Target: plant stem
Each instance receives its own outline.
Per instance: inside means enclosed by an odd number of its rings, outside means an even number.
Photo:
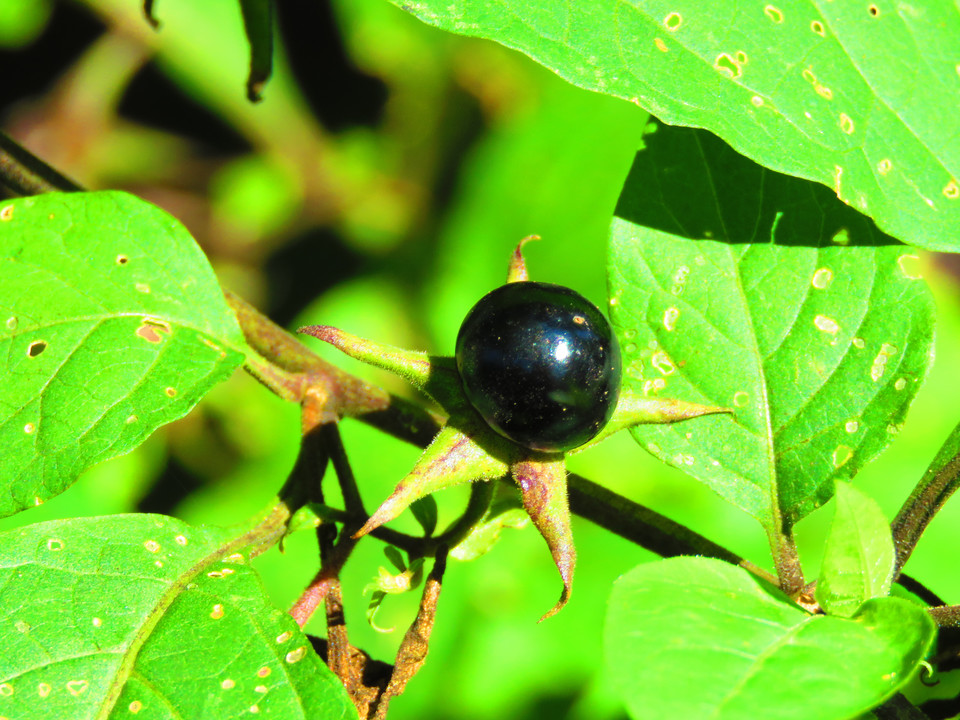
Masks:
[[[691,530],[648,508],[633,502],[581,476],[572,473],[567,476],[571,511],[618,535],[663,557],[671,557],[683,555],[703,555],[719,559],[740,566],[773,585],[778,585],[777,579],[768,572]]]
[[[926,527],[931,520],[960,485],[960,424],[952,432],[939,451],[937,455],[902,507],[891,525],[896,553],[896,559],[894,580],[898,576],[909,558]]]
[[[0,182],[16,194],[26,196],[60,191],[65,192],[83,191],[83,188],[51,167],[17,143],[7,134],[0,132]]]
[[[344,528],[352,535],[363,523],[367,515],[359,491],[354,474],[348,460],[337,423],[328,423],[321,428],[340,486],[344,501],[346,511],[359,519],[359,524],[355,527]]]
[[[804,590],[805,583],[797,549],[791,527],[785,526],[777,531],[768,531],[768,535],[780,589],[791,598],[797,599]]]
[[[316,355],[295,337],[271,321],[234,293],[226,291],[226,298],[237,317],[249,345],[259,356],[247,362],[245,369],[281,397],[301,402],[308,392],[317,400],[328,403],[328,408],[336,417],[343,416],[353,417],[412,444],[425,447],[439,431],[442,418],[410,402],[352,376]]]
[[[904,695],[897,693],[882,705],[874,709],[874,713],[879,720],[930,720],[928,716],[922,711],[911,703]]]
[[[385,720],[390,700],[403,692],[407,684],[423,665],[428,652],[430,636],[435,622],[437,604],[439,599],[446,563],[447,547],[440,547],[436,555],[436,560],[425,585],[417,615],[404,637],[398,650],[393,671],[388,686],[379,698],[374,717],[378,720]]]
[[[960,606],[956,605],[944,605],[942,606],[928,608],[928,612],[931,617],[936,623],[938,627],[960,627]]]

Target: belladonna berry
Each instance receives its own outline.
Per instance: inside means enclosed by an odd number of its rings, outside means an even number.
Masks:
[[[537,451],[558,452],[572,449],[589,441],[602,429],[616,408],[621,378],[621,362],[618,344],[609,324],[598,308],[572,289],[553,284],[523,281],[507,283],[486,295],[470,310],[460,329],[456,346],[456,362],[466,395],[483,419],[499,434],[518,444]]]

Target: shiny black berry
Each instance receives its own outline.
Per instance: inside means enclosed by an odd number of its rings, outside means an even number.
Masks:
[[[608,322],[598,308],[570,288],[551,284],[524,281],[508,283],[487,294],[469,312],[460,329],[456,346],[457,365],[468,399],[494,431],[523,446],[540,451],[561,451],[576,448],[593,438],[607,422],[615,409],[620,387],[621,367],[619,347]]]

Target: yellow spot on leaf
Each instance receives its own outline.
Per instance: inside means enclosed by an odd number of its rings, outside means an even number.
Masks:
[[[676,326],[676,322],[680,315],[680,311],[675,307],[670,307],[664,312],[663,321],[663,326],[668,332],[674,330]]]
[[[66,685],[68,692],[75,697],[80,695],[85,692],[89,685],[88,681],[84,680],[73,680],[67,682]]]
[[[224,616],[224,612],[223,605],[218,603],[214,605],[210,614],[211,619],[215,620],[220,619]]]
[[[957,199],[960,195],[960,188],[956,180],[952,179],[944,186],[943,195],[949,199]]]
[[[736,79],[740,77],[742,73],[741,68],[737,61],[727,53],[721,53],[716,59],[714,63],[715,69],[722,75],[730,79]]]
[[[817,315],[814,319],[814,324],[817,329],[828,334],[835,335],[839,330],[839,326],[835,320],[825,315]]]
[[[11,203],[11,205],[7,205],[0,209],[0,221],[10,221],[13,217],[14,207]]]
[[[276,637],[275,641],[279,644],[282,644],[288,641],[293,637],[293,633],[289,631],[285,631]]]
[[[144,707],[141,701],[135,700],[129,704],[128,708],[131,713],[136,714]]]
[[[26,423],[24,426],[24,432],[27,434],[31,434],[35,432],[36,428],[35,424],[33,423]]]
[[[847,446],[841,445],[833,451],[832,458],[833,464],[835,468],[840,468],[850,460],[853,456],[853,450]]]
[[[659,50],[662,52],[668,52],[668,48],[665,42],[661,38],[657,37],[654,41],[657,48]]]
[[[257,672],[257,676],[261,678],[265,678],[271,674],[271,669],[266,666],[262,666]]]
[[[305,657],[307,650],[305,646],[302,646],[298,648],[287,653],[285,657],[286,663],[293,664],[299,661]]]
[[[885,158],[878,161],[877,168],[878,172],[882,175],[887,175],[892,168],[892,163],[890,159]]]
[[[812,278],[811,283],[814,287],[821,290],[828,288],[832,281],[833,277],[832,269],[827,268],[819,268],[814,274]]]
[[[899,257],[897,261],[902,274],[906,279],[922,279],[921,265],[921,260],[919,256],[911,254],[904,254]]]
[[[887,343],[883,343],[879,351],[872,364],[870,372],[871,379],[876,382],[881,379],[885,372],[886,366],[890,357],[894,356],[899,351],[896,347]]]
[[[666,16],[663,23],[667,30],[673,32],[679,29],[683,23],[683,19],[681,14],[674,12],[672,12]]]
[[[224,689],[231,689],[235,687],[235,681],[229,678],[221,681],[221,687]]]

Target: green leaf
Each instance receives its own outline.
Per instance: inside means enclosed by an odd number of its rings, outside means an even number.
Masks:
[[[627,179],[611,229],[611,315],[622,343],[626,386],[638,393],[731,408],[735,414],[702,418],[679,424],[637,426],[633,436],[654,455],[696,477],[771,528],[800,519],[832,497],[835,479],[848,479],[891,442],[932,361],[934,308],[927,286],[919,277],[919,258],[877,230],[873,223],[818,185],[774,173],[752,163],[706,132],[653,125]]]
[[[523,52],[577,86],[632,101],[668,123],[706,128],[720,136],[740,152],[775,170],[820,182],[834,189],[843,200],[872,215],[885,230],[913,244],[933,249],[958,250],[956,228],[960,222],[960,146],[952,140],[960,134],[960,85],[952,49],[960,45],[960,17],[951,1],[929,2],[918,8],[899,8],[883,3],[760,3],[746,7],[734,2],[708,3],[691,0],[617,2],[608,0],[561,4],[534,0],[391,0],[425,22],[448,31],[491,39]]]
[[[273,0],[239,0],[244,22],[244,27],[251,49],[249,74],[247,82],[247,97],[252,102],[260,102],[261,92],[272,73],[273,55],[273,19],[275,11]]]
[[[401,553],[397,548],[391,545],[386,545],[383,549],[386,557],[401,574],[407,570],[406,562]]]
[[[211,386],[228,377],[243,360],[244,339],[203,253],[183,227],[166,213],[132,196],[116,192],[43,195],[0,204],[0,373],[6,381],[0,384],[0,483],[0,517],[40,503],[60,493],[88,466],[132,450],[158,427],[187,414]]]
[[[225,529],[191,527],[175,519],[152,515],[131,515],[49,522],[0,533],[0,641],[5,649],[0,658],[0,716],[42,719],[143,717],[218,720],[259,713],[261,717],[310,720],[357,717],[346,693],[289,616],[270,605],[259,579]]]
[[[846,720],[879,705],[911,678],[932,643],[936,628],[925,612],[912,603],[894,598],[870,599],[852,619],[808,614],[741,568],[706,558],[681,557],[638,566],[617,581],[611,595],[604,639],[606,660],[612,677],[632,717],[645,720],[671,719],[752,720],[758,716],[770,720]]]
[[[495,496],[483,516],[471,529],[467,536],[450,550],[450,556],[461,561],[468,561],[476,559],[490,551],[499,539],[504,528],[521,529],[531,521],[515,488],[503,483],[497,483],[494,488]]]
[[[825,548],[825,553],[815,594],[817,600],[827,613],[847,617],[852,616],[862,604],[871,598],[889,595],[894,569],[894,548],[889,524],[875,501],[849,484],[839,482],[836,491],[836,513]]]
[[[430,537],[436,529],[438,518],[438,510],[436,502],[432,495],[428,495],[415,501],[411,504],[410,508],[415,518],[424,530],[425,536]]]

